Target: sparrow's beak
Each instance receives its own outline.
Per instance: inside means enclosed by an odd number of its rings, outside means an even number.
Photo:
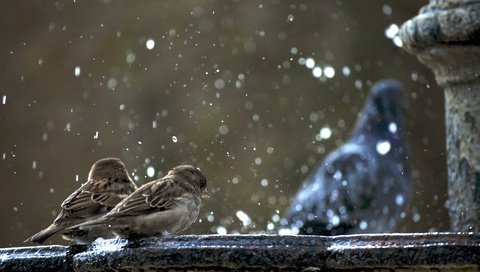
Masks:
[[[204,198],[209,198],[210,196],[206,188],[202,193],[201,197]]]

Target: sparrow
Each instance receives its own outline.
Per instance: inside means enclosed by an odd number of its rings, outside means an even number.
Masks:
[[[198,216],[202,197],[205,198],[209,196],[206,188],[207,182],[206,178],[200,170],[190,165],[181,165],[175,167],[169,171],[165,177],[146,183],[129,196],[116,205],[115,208],[101,218],[74,226],[70,229],[76,230],[77,229],[89,231],[97,229],[109,229],[118,236],[124,238],[135,238],[159,235],[163,236],[180,232],[185,230],[195,221]]]
[[[399,82],[392,80],[382,80],[372,86],[369,96],[352,132],[350,139],[344,144],[329,154],[326,158],[303,184],[293,200],[285,217],[287,224],[288,230],[301,234],[332,235],[381,232],[393,232],[402,215],[407,208],[412,194],[409,165],[409,150],[406,138],[404,117],[406,108],[402,95],[404,91],[402,86]]]
[[[65,240],[69,240],[79,244],[89,243],[100,237],[109,238],[114,236],[107,231],[99,229],[94,231],[90,231],[78,230],[74,231],[67,229],[74,225],[98,218],[111,210],[123,199],[135,191],[137,187],[130,177],[123,162],[117,158],[105,158],[94,163],[89,173],[87,182],[83,184],[63,201],[59,214],[50,226],[27,239],[25,242],[31,242],[41,244],[53,235],[58,233],[62,235]]]

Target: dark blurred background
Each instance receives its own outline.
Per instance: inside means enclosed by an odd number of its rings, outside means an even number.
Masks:
[[[275,232],[291,198],[310,171],[331,151],[347,139],[372,83],[383,78],[395,78],[406,84],[409,108],[408,132],[412,153],[414,200],[398,232],[446,231],[449,226],[445,207],[446,177],[443,96],[430,71],[394,43],[395,26],[416,15],[425,1],[278,1],[193,1],[0,1],[0,192],[1,206],[0,247],[21,246],[24,239],[50,224],[58,212],[60,203],[86,179],[90,166],[101,157],[117,156],[123,160],[139,185],[162,176],[172,167],[179,164],[192,164],[201,168],[208,178],[211,198],[204,202],[198,222],[188,230],[187,234]],[[322,71],[321,77],[303,63],[310,57]],[[322,128],[332,133],[330,138],[322,139],[317,136]],[[67,243],[60,238],[54,238],[51,243]]]

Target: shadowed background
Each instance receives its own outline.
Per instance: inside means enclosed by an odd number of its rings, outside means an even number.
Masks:
[[[275,232],[289,202],[306,176],[333,149],[347,139],[372,83],[383,78],[395,78],[406,84],[409,109],[407,126],[412,156],[414,196],[412,206],[397,231],[448,231],[447,212],[445,208],[446,178],[443,96],[430,71],[386,37],[385,29],[392,24],[399,25],[416,14],[424,1],[272,1],[120,1],[58,2],[9,1],[0,3],[0,189],[2,224],[0,228],[0,246],[20,246],[24,239],[50,224],[58,212],[60,203],[86,179],[90,166],[101,157],[116,156],[123,160],[139,185],[162,176],[171,168],[179,164],[190,164],[200,167],[207,177],[211,198],[204,202],[198,221],[185,233]],[[315,77],[301,60],[312,58],[321,69],[330,66],[336,71],[333,77]],[[326,140],[316,136],[323,127],[332,133]],[[51,243],[67,243],[56,237]]]

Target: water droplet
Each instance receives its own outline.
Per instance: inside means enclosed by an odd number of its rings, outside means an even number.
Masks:
[[[147,176],[151,178],[155,175],[155,168],[151,166],[150,165],[147,169]]]
[[[362,230],[366,230],[368,227],[368,223],[365,221],[361,221],[359,224],[360,229]]]
[[[155,41],[153,39],[149,39],[145,42],[147,43],[145,44],[147,49],[150,50],[152,50],[155,46]]]
[[[403,45],[403,43],[400,37],[401,36],[395,36],[397,37],[393,38],[393,43],[398,47],[402,47]]]
[[[387,38],[391,39],[395,38],[398,34],[399,33],[399,29],[397,25],[396,24],[392,24],[386,28],[384,33]]]
[[[382,8],[382,10],[385,15],[390,16],[392,14],[392,10],[391,6],[387,5],[389,4],[384,4]]]
[[[312,71],[313,76],[317,78],[319,78],[323,75],[321,74],[323,73],[321,68],[319,67],[315,67]]]
[[[267,229],[271,231],[274,229],[274,224],[270,222],[270,223],[267,224]]]
[[[358,80],[355,80],[354,84],[355,88],[359,90],[362,89],[363,84],[361,80],[357,79]]]
[[[225,235],[227,234],[227,230],[226,228],[222,226],[218,226],[216,230],[217,232],[217,234],[221,235]]]
[[[331,137],[332,133],[331,129],[328,127],[323,127],[320,131],[318,135],[317,133],[316,140],[318,141],[326,139],[329,139]]]
[[[335,75],[335,69],[331,66],[326,66],[324,69],[324,73],[327,78],[333,78]]]
[[[117,85],[117,80],[114,78],[110,78],[107,83],[107,85],[109,89],[114,90]]]
[[[251,224],[252,222],[250,216],[243,211],[242,210],[238,210],[236,213],[237,218],[241,221],[243,226],[247,226]]]
[[[386,141],[381,141],[377,143],[376,148],[377,152],[382,155],[384,155],[388,153],[390,151],[391,147],[391,146],[390,142]]]
[[[337,170],[337,172],[336,170],[333,176],[334,179],[339,180],[342,178],[342,174],[341,171]]]
[[[394,134],[394,132],[395,134],[397,130],[397,126],[396,123],[392,122],[390,123],[388,128],[390,132]]]
[[[81,68],[78,66],[77,65],[74,69],[74,73],[75,77],[79,77],[81,73]]]
[[[395,203],[399,206],[402,206],[404,203],[404,199],[403,195],[399,194],[398,194],[395,199]]]
[[[136,56],[133,52],[129,52],[127,55],[126,60],[128,64],[133,64],[131,63],[135,62],[136,58]]]
[[[223,89],[225,86],[225,81],[222,79],[218,79],[216,80],[215,80],[214,84],[215,88],[219,89]]]
[[[333,226],[338,226],[340,222],[340,217],[338,215],[334,215],[331,219],[331,222]]]
[[[263,187],[269,186],[268,185],[269,183],[267,179],[262,179],[261,182],[260,182]]]
[[[218,130],[220,134],[224,135],[228,134],[229,130],[228,126],[224,124],[220,125],[220,126]]]
[[[305,64],[306,67],[310,69],[314,68],[315,64],[315,60],[311,58],[307,58],[309,59],[306,59]]]

